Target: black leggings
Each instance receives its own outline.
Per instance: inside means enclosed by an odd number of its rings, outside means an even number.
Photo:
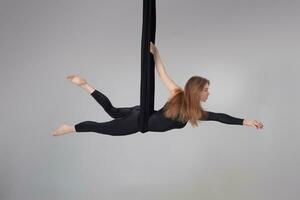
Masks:
[[[75,125],[76,132],[94,132],[109,135],[115,136],[119,136],[133,134],[139,131],[138,120],[139,115],[140,111],[140,106],[127,107],[123,107],[117,108],[113,106],[108,98],[104,94],[97,90],[96,90],[91,93],[91,95],[104,109],[114,120],[108,121],[109,122],[104,122],[84,121]]]

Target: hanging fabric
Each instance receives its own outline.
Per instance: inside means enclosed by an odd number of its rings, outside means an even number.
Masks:
[[[154,109],[154,103],[155,81],[155,65],[154,58],[150,51],[150,40],[155,44],[156,20],[156,0],[143,0],[143,20],[142,27],[141,50],[141,71],[140,94],[140,102],[141,112],[139,118],[140,132],[144,133],[148,131],[148,122],[149,116],[153,113]]]

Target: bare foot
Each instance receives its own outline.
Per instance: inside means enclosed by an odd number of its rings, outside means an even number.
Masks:
[[[52,133],[53,136],[58,136],[68,133],[74,132],[73,126],[72,128],[71,126],[64,124],[62,124],[59,128],[55,129]]]
[[[74,75],[70,75],[66,78],[69,80],[73,83],[80,86],[81,85],[85,84],[88,82],[84,79],[79,77],[80,76]]]

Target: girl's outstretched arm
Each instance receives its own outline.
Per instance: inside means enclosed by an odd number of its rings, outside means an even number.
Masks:
[[[202,119],[204,121],[219,121],[219,122],[228,124],[237,125],[250,126],[254,127],[258,129],[262,129],[263,128],[263,124],[260,122],[256,120],[252,120],[239,118],[234,117],[224,113],[218,113],[207,111],[207,115],[208,114],[206,118]]]

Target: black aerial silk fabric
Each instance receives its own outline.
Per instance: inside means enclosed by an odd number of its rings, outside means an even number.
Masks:
[[[154,104],[155,82],[155,65],[154,58],[150,51],[150,40],[155,44],[156,21],[156,0],[143,0],[143,18],[142,27],[141,50],[141,70],[140,93],[140,103],[141,111],[138,121],[139,119],[140,132],[144,133],[148,131],[148,125],[149,117],[154,111]]]

